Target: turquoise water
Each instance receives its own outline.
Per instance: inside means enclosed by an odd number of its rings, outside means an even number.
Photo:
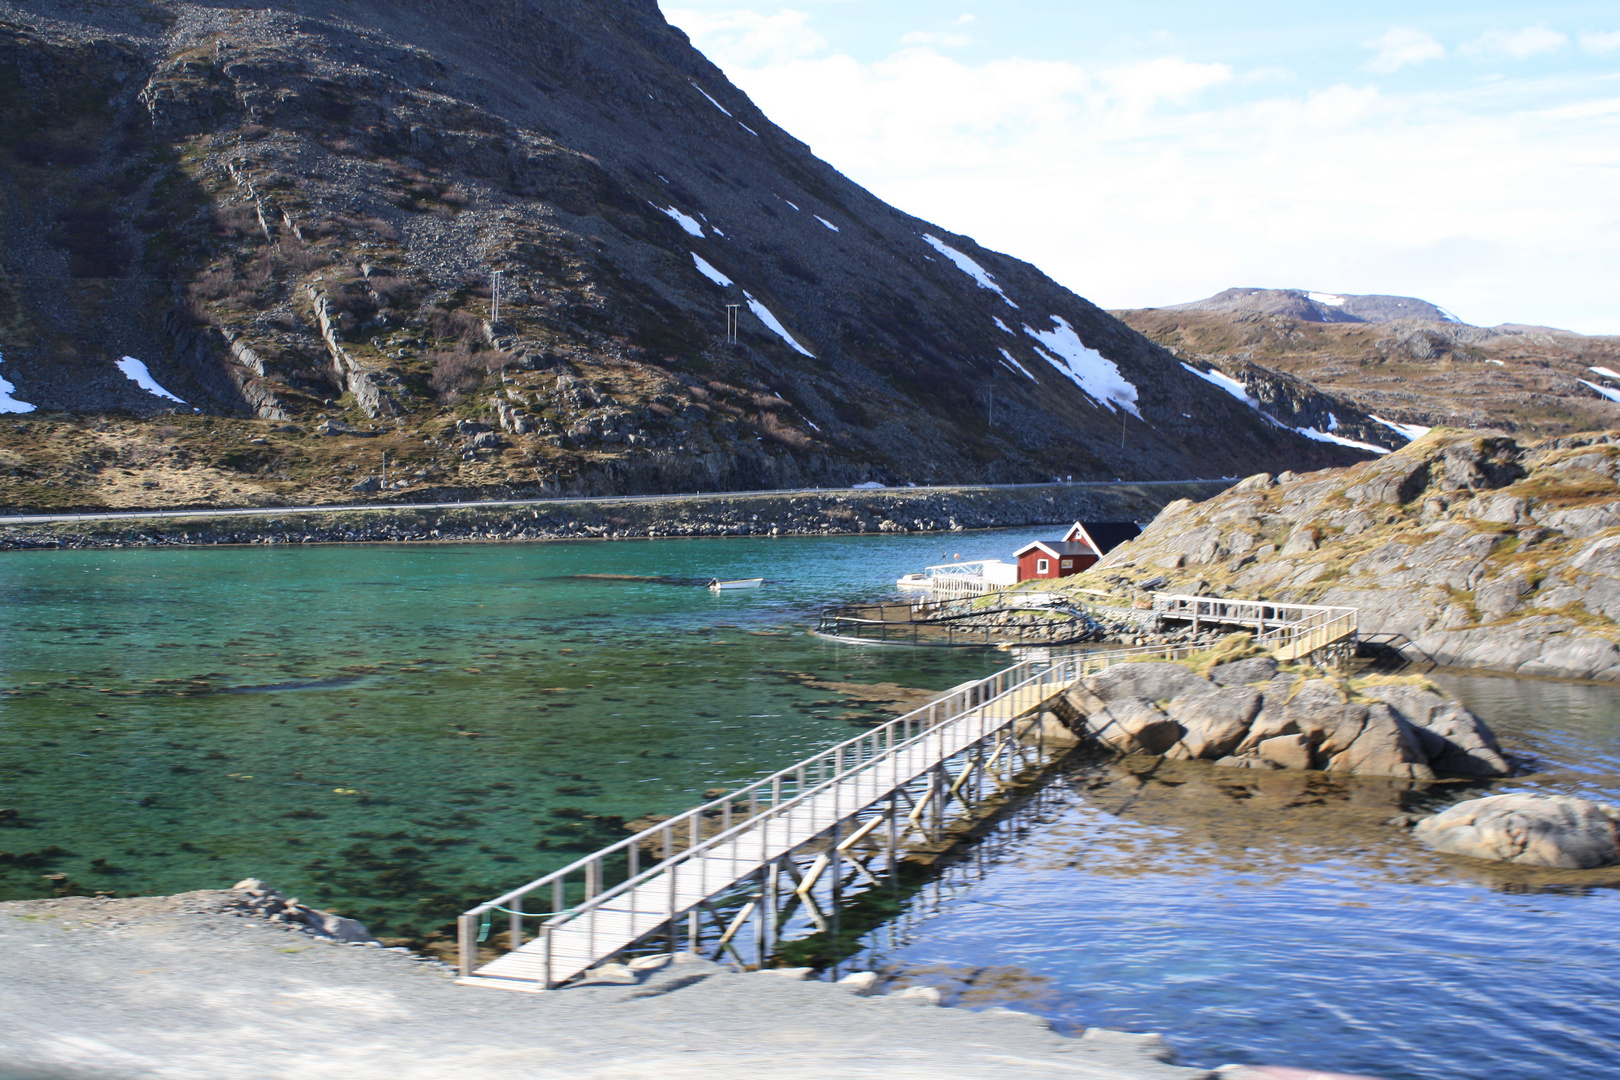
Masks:
[[[1077,760],[1046,794],[1038,825],[947,896],[916,896],[900,920],[866,938],[866,952],[853,963],[943,988],[952,1003],[974,1007],[1005,1004],[1044,1013],[1063,1024],[1163,1031],[1190,1061],[1212,1067],[1228,1062],[1283,1065],[1409,1080],[1599,1080],[1620,1072],[1620,871],[1547,872],[1444,857],[1421,848],[1390,817],[1493,791],[1529,790],[1576,794],[1620,804],[1620,688],[1476,676],[1434,677],[1488,720],[1511,752],[1536,771],[1492,786],[1442,785],[1423,791],[1395,782],[1285,773],[1238,775],[1197,762],[1134,765],[1094,758]]]
[[[821,605],[885,593],[898,575],[948,556],[998,556],[1034,534],[1014,531],[954,536],[428,546],[30,552],[0,554],[0,809],[1,899],[50,895],[49,874],[66,874],[75,891],[158,893],[227,886],[248,875],[365,921],[381,934],[422,937],[468,906],[623,836],[623,821],[688,808],[709,788],[733,786],[852,735],[877,712],[836,689],[803,686],[803,677],[941,689],[1005,666],[1005,655],[977,650],[919,651],[834,646],[805,633]],[[766,576],[760,590],[715,594],[694,584],[712,577]],[[585,578],[600,573],[685,582]]]
[[[460,910],[622,836],[624,821],[672,811],[853,734],[878,713],[859,683],[941,689],[1006,665],[1003,653],[840,647],[805,634],[820,606],[884,594],[896,576],[948,556],[1001,556],[1044,530],[954,536],[15,553],[0,557],[0,899],[46,896],[55,888],[153,894],[225,886],[251,874],[398,937],[427,937]],[[1283,1063],[1407,1080],[1610,1077],[1620,1071],[1620,873],[1546,874],[1442,858],[1385,822],[1473,792],[1306,774],[1234,774],[1197,762],[1137,763],[1078,758],[1044,794],[1021,837],[978,850],[966,879],[917,893],[853,963],[944,986],[954,1003],[1034,1008],[1062,1023],[1163,1031],[1194,1063]],[[1535,772],[1500,785],[1620,800],[1620,689],[1445,675]],[[762,590],[716,595],[689,583],[715,576],[769,578]]]

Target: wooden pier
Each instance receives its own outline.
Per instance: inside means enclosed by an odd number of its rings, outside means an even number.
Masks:
[[[464,913],[459,920],[460,972],[464,984],[530,991],[549,990],[614,957],[652,946],[729,956],[744,966],[764,966],[795,912],[824,931],[844,889],[893,871],[904,852],[946,850],[955,836],[1069,749],[1071,742],[1050,746],[1038,717],[1042,707],[1086,675],[1121,662],[1179,659],[1195,652],[1198,645],[1115,650],[1025,661],[985,679],[961,685],[925,706],[717,799],[647,829]],[[1314,608],[1264,630],[1260,636],[1283,660],[1326,654],[1355,640],[1355,610]],[[480,966],[479,945],[498,921],[506,923],[506,953]],[[541,919],[535,934],[526,934],[525,919]]]

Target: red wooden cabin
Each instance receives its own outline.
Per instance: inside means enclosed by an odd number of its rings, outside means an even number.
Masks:
[[[1080,573],[1094,565],[1109,551],[1140,533],[1140,529],[1133,523],[1104,522],[1087,524],[1076,522],[1061,541],[1036,541],[1019,550],[1015,555],[1019,571],[1017,580],[1054,579]]]

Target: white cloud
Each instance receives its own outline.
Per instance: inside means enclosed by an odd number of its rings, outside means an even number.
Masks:
[[[826,39],[808,27],[809,13],[785,9],[774,15],[762,15],[752,11],[736,9],[709,11],[698,9],[672,8],[665,11],[668,21],[681,28],[712,58],[724,56],[728,63],[750,66],[781,63],[816,54],[827,47]]]
[[[1376,55],[1365,65],[1371,70],[1382,73],[1391,73],[1405,66],[1443,58],[1446,54],[1445,48],[1428,33],[1424,31],[1405,27],[1392,27],[1383,34],[1364,43],[1365,47],[1376,50]]]
[[[1519,60],[1546,53],[1557,51],[1570,43],[1567,34],[1538,25],[1515,31],[1490,31],[1460,46],[1458,51],[1465,55],[1487,57],[1498,56]]]
[[[1603,32],[1591,31],[1584,31],[1579,35],[1580,45],[1585,51],[1598,54],[1609,52],[1620,48],[1620,31]]]
[[[942,48],[964,48],[973,41],[969,35],[961,33],[914,31],[906,34],[900,39],[901,45],[913,45],[936,46]]]
[[[1474,322],[1536,322],[1592,332],[1617,333],[1607,284],[1620,277],[1620,218],[1615,215],[1611,179],[1620,168],[1620,109],[1607,82],[1561,81],[1555,95],[1542,83],[1504,79],[1424,92],[1389,93],[1365,84],[1253,83],[1224,64],[1195,63],[1173,55],[1104,67],[1007,57],[972,63],[925,48],[909,48],[869,63],[833,51],[750,64],[694,32],[698,44],[777,122],[855,180],[905,211],[1032,263],[1075,291],[1108,308],[1177,303],[1244,283],[1423,296]]]

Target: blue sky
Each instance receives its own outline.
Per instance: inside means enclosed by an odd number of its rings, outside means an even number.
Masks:
[[[1620,5],[1613,3],[1319,4],[1061,3],[1050,0],[664,0],[664,13],[780,124],[858,182],[906,210],[1035,264],[1079,293],[1109,308],[1176,303],[1239,285],[1418,295],[1477,323],[1526,322],[1620,335]]]

